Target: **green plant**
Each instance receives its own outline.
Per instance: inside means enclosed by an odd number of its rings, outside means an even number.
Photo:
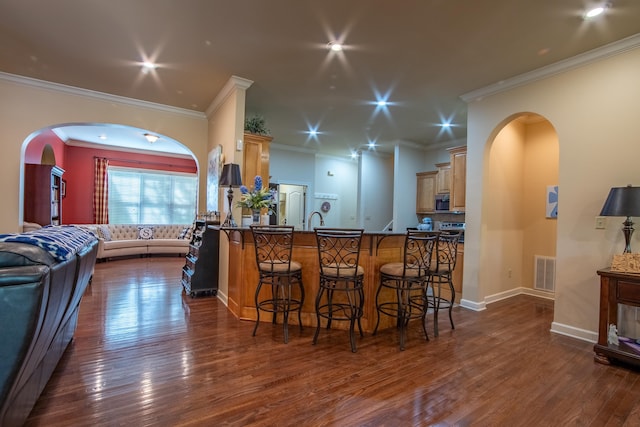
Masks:
[[[264,118],[260,115],[254,115],[245,119],[245,126],[244,124],[245,131],[255,134],[268,136],[270,133],[269,129],[266,128],[266,123]]]

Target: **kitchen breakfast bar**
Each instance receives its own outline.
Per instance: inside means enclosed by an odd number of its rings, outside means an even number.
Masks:
[[[225,227],[209,226],[221,229],[229,238],[228,305],[229,310],[240,319],[255,321],[257,317],[255,305],[255,293],[259,279],[252,233],[249,227]],[[365,232],[361,244],[359,263],[365,270],[364,281],[364,307],[361,321],[363,330],[370,333],[375,327],[377,317],[375,301],[380,275],[379,270],[383,264],[393,262],[402,262],[405,233],[381,232]],[[292,260],[302,264],[302,277],[305,293],[301,316],[303,326],[316,328],[315,299],[319,286],[319,262],[315,231],[294,231]],[[462,288],[463,244],[459,244],[457,261],[453,276],[454,287],[456,291],[456,302],[459,302]],[[379,329],[395,326],[394,319],[388,316],[381,316]],[[345,329],[349,326],[348,322],[333,322],[332,328]],[[381,302],[389,300],[395,296],[382,292],[380,298]],[[298,324],[298,316],[289,316],[289,325]],[[271,322],[271,316],[262,316],[260,321]],[[442,296],[449,297],[448,290],[442,288]],[[261,292],[268,292],[265,286]]]

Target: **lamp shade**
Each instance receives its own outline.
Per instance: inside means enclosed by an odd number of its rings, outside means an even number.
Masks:
[[[233,186],[237,187],[242,185],[241,173],[239,165],[230,163],[231,164],[224,164],[219,184],[227,186]]]
[[[611,188],[610,192],[601,211],[600,216],[640,217],[640,187],[633,187],[630,185],[625,187],[617,187]]]

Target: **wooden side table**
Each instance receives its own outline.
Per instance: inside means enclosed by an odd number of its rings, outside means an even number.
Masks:
[[[620,361],[640,367],[640,346],[636,346],[634,342],[628,343],[620,338],[619,344],[609,343],[608,337],[610,325],[615,325],[620,332],[619,317],[619,306],[640,307],[640,274],[634,274],[612,271],[608,268],[597,271],[601,281],[600,294],[600,305],[598,342],[594,345],[595,359],[599,363],[609,364],[613,360]],[[636,340],[638,336],[627,337]]]

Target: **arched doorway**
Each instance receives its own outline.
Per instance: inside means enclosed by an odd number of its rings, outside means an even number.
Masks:
[[[94,161],[96,157],[110,158],[110,165],[129,168],[150,169],[175,173],[200,174],[198,163],[194,154],[182,144],[165,135],[134,127],[107,123],[67,123],[52,126],[34,131],[24,143],[24,151],[22,162],[26,165],[54,165],[63,171],[62,180],[65,190],[60,200],[61,218],[58,222],[62,224],[93,223]],[[29,194],[21,194],[23,207],[27,205]],[[158,136],[152,141],[145,137],[150,134]],[[31,222],[24,211],[22,220]],[[48,225],[40,221],[34,221],[41,225]],[[197,207],[197,191],[194,197]]]
[[[482,257],[487,264],[484,268],[491,280],[485,280],[482,286],[487,303],[517,293],[527,293],[550,298],[554,297],[552,283],[556,273],[552,270],[556,252],[556,219],[547,213],[547,201],[549,188],[558,186],[559,145],[557,133],[551,123],[542,116],[532,113],[519,113],[508,118],[495,133],[495,137],[488,145],[486,185],[483,197],[483,210],[486,244],[482,246],[489,252]],[[537,273],[535,263],[541,258],[551,260],[547,267],[547,283],[551,280],[551,289],[538,289],[533,282]]]

